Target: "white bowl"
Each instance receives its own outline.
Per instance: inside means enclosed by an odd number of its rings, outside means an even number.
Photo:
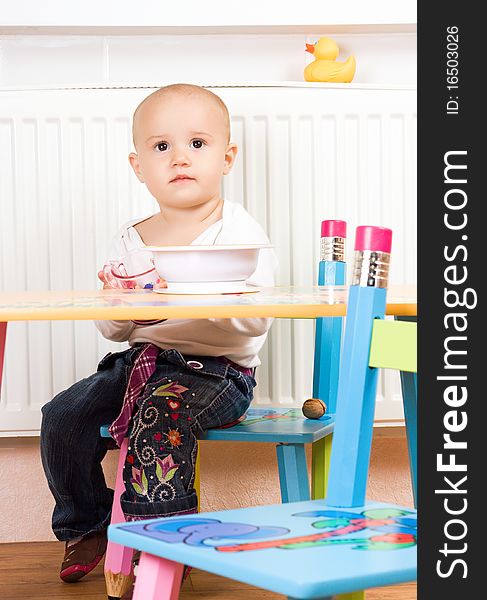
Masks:
[[[150,246],[146,248],[153,253],[154,263],[160,277],[166,280],[168,284],[168,290],[172,287],[180,289],[182,284],[189,288],[191,284],[211,284],[216,287],[227,282],[245,282],[253,273],[257,266],[260,249],[269,248],[273,246],[267,245],[250,244],[252,245],[176,246]]]

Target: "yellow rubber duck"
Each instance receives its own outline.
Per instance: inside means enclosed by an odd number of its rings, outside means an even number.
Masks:
[[[351,55],[345,62],[340,62],[335,60],[339,53],[338,45],[331,39],[326,37],[322,37],[314,44],[306,44],[306,51],[311,53],[316,58],[313,62],[306,66],[304,73],[305,80],[309,82],[324,82],[347,83],[351,82],[355,74],[356,66],[355,56]]]

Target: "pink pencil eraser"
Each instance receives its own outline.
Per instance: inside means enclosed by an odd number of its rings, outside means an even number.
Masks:
[[[341,220],[324,220],[321,224],[321,237],[339,237],[346,238],[346,222]]]
[[[390,253],[392,240],[392,230],[388,228],[375,226],[359,226],[356,230],[355,245],[354,249],[361,251],[367,250],[372,251],[376,251]]]

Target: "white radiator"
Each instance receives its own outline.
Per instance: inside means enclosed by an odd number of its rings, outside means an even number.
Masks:
[[[380,88],[376,86],[298,86],[219,87],[215,90],[228,105],[232,116],[233,138],[240,150],[234,170],[224,181],[224,197],[242,203],[267,230],[279,257],[278,284],[308,285],[316,283],[321,219],[338,218],[348,221],[350,236],[348,259],[353,261],[352,236],[357,224],[380,224],[394,229],[391,283],[413,283],[416,276],[416,91],[410,88]],[[130,116],[138,103],[151,89],[124,89],[14,90],[0,92],[0,290],[87,289],[97,286],[96,269],[102,265],[112,235],[126,219],[152,213],[158,207],[130,170],[126,156],[131,149]],[[0,432],[4,435],[34,435],[39,429],[40,407],[59,391],[94,371],[99,357],[120,346],[102,339],[91,322],[15,322],[8,325],[4,378],[0,407]],[[255,404],[299,405],[311,394],[313,321],[276,321],[261,356]],[[382,377],[375,420],[391,422],[402,420],[399,380],[394,373]]]

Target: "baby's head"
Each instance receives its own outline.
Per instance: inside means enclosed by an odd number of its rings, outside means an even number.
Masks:
[[[230,142],[230,122],[227,108],[220,98],[208,90],[194,85],[176,84],[161,88],[144,99],[136,109],[133,119],[133,140],[136,152],[129,155],[130,163],[140,181],[144,183],[160,205],[187,208],[203,204],[219,196],[222,176],[229,172],[233,164],[237,150],[236,145]]]

